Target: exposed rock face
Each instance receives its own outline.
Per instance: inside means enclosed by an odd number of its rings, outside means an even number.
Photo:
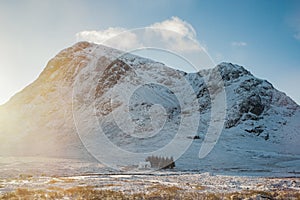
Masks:
[[[240,66],[229,63],[222,63],[210,70],[204,70],[197,74],[187,74],[188,79],[194,87],[199,99],[200,109],[201,112],[205,112],[210,109],[211,96],[210,92],[218,92],[219,88],[208,90],[200,74],[204,77],[207,77],[208,81],[216,79],[215,75],[219,72],[223,80],[227,96],[227,115],[225,123],[225,128],[229,129],[237,126],[240,124],[246,125],[245,130],[252,130],[254,124],[261,122],[261,124],[265,124],[268,119],[263,119],[267,116],[270,116],[270,113],[278,113],[277,117],[281,118],[279,113],[285,116],[289,116],[292,115],[299,110],[299,106],[291,99],[283,93],[275,89],[268,81],[259,79],[255,77],[247,70]],[[278,107],[282,108],[279,112]],[[262,132],[266,129],[260,129]],[[281,119],[280,121],[285,120]]]
[[[221,91],[220,86],[224,85],[226,93],[226,110],[225,129],[237,131],[250,136],[254,135],[269,141],[280,143],[284,133],[277,131],[299,112],[299,106],[291,99],[283,93],[277,90],[267,81],[256,78],[248,71],[240,66],[229,63],[222,63],[212,69],[202,71],[198,73],[187,73],[172,69],[160,63],[132,55],[119,56],[122,52],[104,46],[81,42],[59,53],[55,58],[51,59],[38,79],[12,98],[8,103],[0,107],[0,139],[6,142],[1,148],[2,154],[20,154],[27,155],[38,154],[56,156],[80,157],[88,155],[77,136],[73,116],[74,109],[83,113],[78,120],[87,121],[86,128],[87,132],[96,132],[95,124],[89,123],[89,115],[84,113],[89,104],[94,104],[97,117],[104,127],[109,137],[114,138],[117,145],[129,146],[132,141],[145,145],[149,144],[140,139],[121,132],[107,117],[114,111],[122,107],[122,102],[118,101],[119,95],[111,92],[112,88],[124,83],[129,88],[134,87],[148,80],[155,80],[156,84],[148,83],[137,89],[129,101],[129,113],[136,126],[135,134],[153,130],[156,126],[160,126],[162,122],[166,122],[162,130],[171,133],[177,130],[181,121],[181,114],[190,115],[200,112],[201,118],[199,124],[198,134],[203,136],[210,121],[211,100]],[[197,109],[181,109],[181,102],[186,106],[193,102],[193,98],[184,93],[189,87],[193,89],[199,105]],[[166,138],[173,138],[172,134],[165,136],[158,136],[151,141],[164,146],[167,142]],[[80,90],[85,91],[85,95],[74,96],[75,84],[80,85]],[[208,88],[206,82],[217,80],[216,74],[222,75],[223,83],[217,81]],[[158,107],[151,111],[152,106],[159,103],[163,108]],[[111,100],[111,95],[115,95],[116,99]],[[152,118],[156,119],[155,123],[151,124]],[[135,146],[130,146],[128,150],[132,150]],[[75,97],[76,105],[72,104]],[[160,115],[156,114],[165,112]]]

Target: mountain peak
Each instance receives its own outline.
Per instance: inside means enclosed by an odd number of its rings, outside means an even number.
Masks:
[[[226,62],[223,62],[219,64],[214,68],[214,70],[218,70],[224,81],[229,81],[240,78],[242,76],[248,75],[252,75],[251,73],[242,66],[239,65]]]
[[[299,129],[297,121],[300,115],[299,106],[291,99],[283,93],[277,90],[268,81],[257,78],[242,66],[224,62],[219,64],[214,68],[201,71],[197,73],[183,73],[168,67],[161,63],[130,54],[108,47],[85,42],[80,42],[62,51],[56,56],[50,60],[45,69],[37,80],[13,98],[5,105],[5,109],[0,109],[0,137],[4,144],[0,148],[0,152],[9,152],[15,154],[34,155],[38,152],[43,155],[86,158],[87,154],[75,130],[79,130],[88,135],[99,134],[99,122],[104,132],[111,141],[128,151],[135,152],[142,150],[153,152],[155,148],[165,146],[174,135],[181,125],[183,115],[191,117],[195,115],[201,114],[201,120],[189,120],[184,127],[187,134],[196,134],[203,139],[207,128],[211,121],[212,99],[218,97],[219,87],[224,87],[226,95],[226,115],[225,124],[223,146],[218,146],[220,152],[226,152],[234,147],[240,151],[247,151],[247,147],[252,145],[263,150],[283,152],[280,145],[289,145],[294,141],[299,141]],[[132,133],[123,132],[118,125],[125,130],[132,130],[127,127],[130,121],[133,126]],[[155,136],[157,128],[161,126],[165,122],[161,132]],[[97,152],[103,152],[101,145],[95,145]],[[218,73],[222,77],[224,84],[219,84]],[[206,80],[213,82],[209,91]],[[249,156],[257,157],[256,152],[249,152]],[[199,145],[192,150],[198,155]],[[186,155],[185,162],[193,156]],[[128,122],[125,114],[130,113]],[[190,140],[184,136],[181,141]],[[246,157],[241,157],[241,164]],[[196,125],[195,131],[190,127]],[[191,159],[195,164],[197,159]],[[258,146],[258,142],[263,145]]]

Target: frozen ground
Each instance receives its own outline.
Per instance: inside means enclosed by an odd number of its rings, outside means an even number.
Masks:
[[[39,157],[0,157],[0,178],[13,178],[21,176],[19,175],[42,176],[46,175],[49,176],[66,176],[87,174],[104,173],[111,173],[112,171],[106,168],[102,165],[96,162],[88,162],[80,160],[72,159],[51,158]]]
[[[77,192],[78,188],[88,188],[94,190],[100,190],[122,192],[122,194],[148,194],[162,190],[167,190],[172,194],[176,192],[198,194],[224,194],[243,193],[252,191],[261,192],[274,192],[274,194],[282,191],[287,192],[291,192],[295,195],[300,195],[300,179],[295,173],[293,177],[280,177],[276,178],[272,177],[250,176],[235,176],[223,175],[227,173],[209,173],[173,170],[174,171],[154,171],[145,173],[143,170],[131,172],[119,172],[111,170],[96,162],[85,162],[80,160],[30,157],[2,157],[0,160],[0,198],[4,198],[8,194],[15,194],[19,192],[21,196],[30,194],[39,193],[55,192],[70,191]]]
[[[155,174],[117,175],[97,175],[75,176],[38,176],[22,175],[17,178],[6,178],[0,179],[0,197],[4,198],[6,194],[18,194],[22,197],[29,194],[41,194],[41,190],[44,193],[71,191],[74,193],[80,189],[78,188],[92,188],[93,190],[114,191],[129,195],[140,194],[148,194],[157,192],[162,194],[166,190],[173,195],[179,191],[183,194],[180,196],[184,198],[186,194],[206,194],[222,194],[247,193],[255,191],[257,195],[261,192],[279,192],[283,191],[288,192],[294,195],[299,195],[300,191],[300,178],[269,178],[247,177],[234,176],[212,175],[208,173],[199,174],[195,173],[153,173]],[[69,193],[63,193],[64,197],[68,198]],[[80,198],[84,198],[82,195]]]

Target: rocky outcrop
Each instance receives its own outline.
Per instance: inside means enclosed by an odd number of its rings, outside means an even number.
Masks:
[[[130,88],[146,80],[153,80],[158,84],[145,84],[137,90],[129,101],[129,109],[130,115],[141,133],[145,130],[152,130],[155,124],[151,124],[151,120],[155,119],[158,125],[166,120],[166,125],[163,130],[169,133],[175,132],[180,125],[181,120],[180,115],[193,115],[196,111],[201,114],[198,132],[204,132],[210,122],[211,101],[224,87],[226,94],[226,111],[225,128],[229,129],[240,128],[244,134],[262,136],[266,141],[277,137],[276,130],[285,125],[289,118],[300,110],[298,105],[291,99],[283,93],[277,90],[267,81],[254,77],[251,73],[241,66],[230,63],[222,63],[211,69],[201,71],[197,73],[187,73],[172,69],[158,62],[132,55],[126,55],[121,58],[117,57],[123,53],[108,47],[82,42],[60,52],[55,58],[51,59],[45,69],[36,81],[14,96],[7,104],[0,107],[0,138],[6,143],[1,148],[2,152],[8,152],[30,154],[37,152],[54,155],[76,154],[83,149],[82,145],[77,135],[72,112],[77,109],[84,114],[86,107],[79,107],[85,103],[95,105],[96,117],[107,117],[122,104],[117,101],[112,102],[109,97],[111,88],[120,84],[124,84]],[[185,91],[190,87],[194,90],[195,97],[199,103],[197,111],[188,108],[194,97],[186,95]],[[128,145],[132,141],[143,142],[142,139],[128,139],[118,138],[117,143]],[[161,104],[166,114],[157,114],[160,108],[151,112],[151,107],[156,104]],[[87,121],[86,126],[97,126],[88,121],[93,117],[86,115],[79,120]],[[73,95],[78,88],[74,87],[77,83],[82,91],[86,91],[85,95]],[[96,127],[84,127],[88,131],[96,131]],[[181,110],[180,103],[184,103],[187,109]],[[109,125],[107,129],[109,134],[114,129]],[[160,143],[165,138],[161,137],[154,142]],[[27,144],[23,141],[39,141],[35,143]],[[121,135],[113,133],[114,138]],[[209,81],[215,83],[208,86]],[[74,105],[74,97],[78,103]],[[217,75],[221,76],[222,80],[218,79]],[[93,83],[97,86],[92,88]],[[172,90],[176,90],[176,94]]]

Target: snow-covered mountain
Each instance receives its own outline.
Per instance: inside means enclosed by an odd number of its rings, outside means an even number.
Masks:
[[[50,61],[37,80],[18,93],[7,104],[0,106],[0,138],[2,142],[0,148],[2,155],[35,155],[91,159],[95,157],[106,162],[115,162],[106,158],[123,155],[124,161],[117,160],[115,164],[135,164],[126,156],[135,155],[138,161],[151,154],[179,157],[176,163],[178,169],[183,170],[243,171],[288,172],[298,173],[300,168],[300,107],[290,98],[276,89],[267,81],[255,77],[243,67],[229,63],[221,63],[212,69],[202,70],[196,73],[187,73],[170,68],[161,63],[129,54],[105,46],[81,42],[62,51]],[[204,159],[198,159],[199,151],[205,142],[210,145],[203,154],[210,153]],[[194,139],[198,135],[200,139]]]

